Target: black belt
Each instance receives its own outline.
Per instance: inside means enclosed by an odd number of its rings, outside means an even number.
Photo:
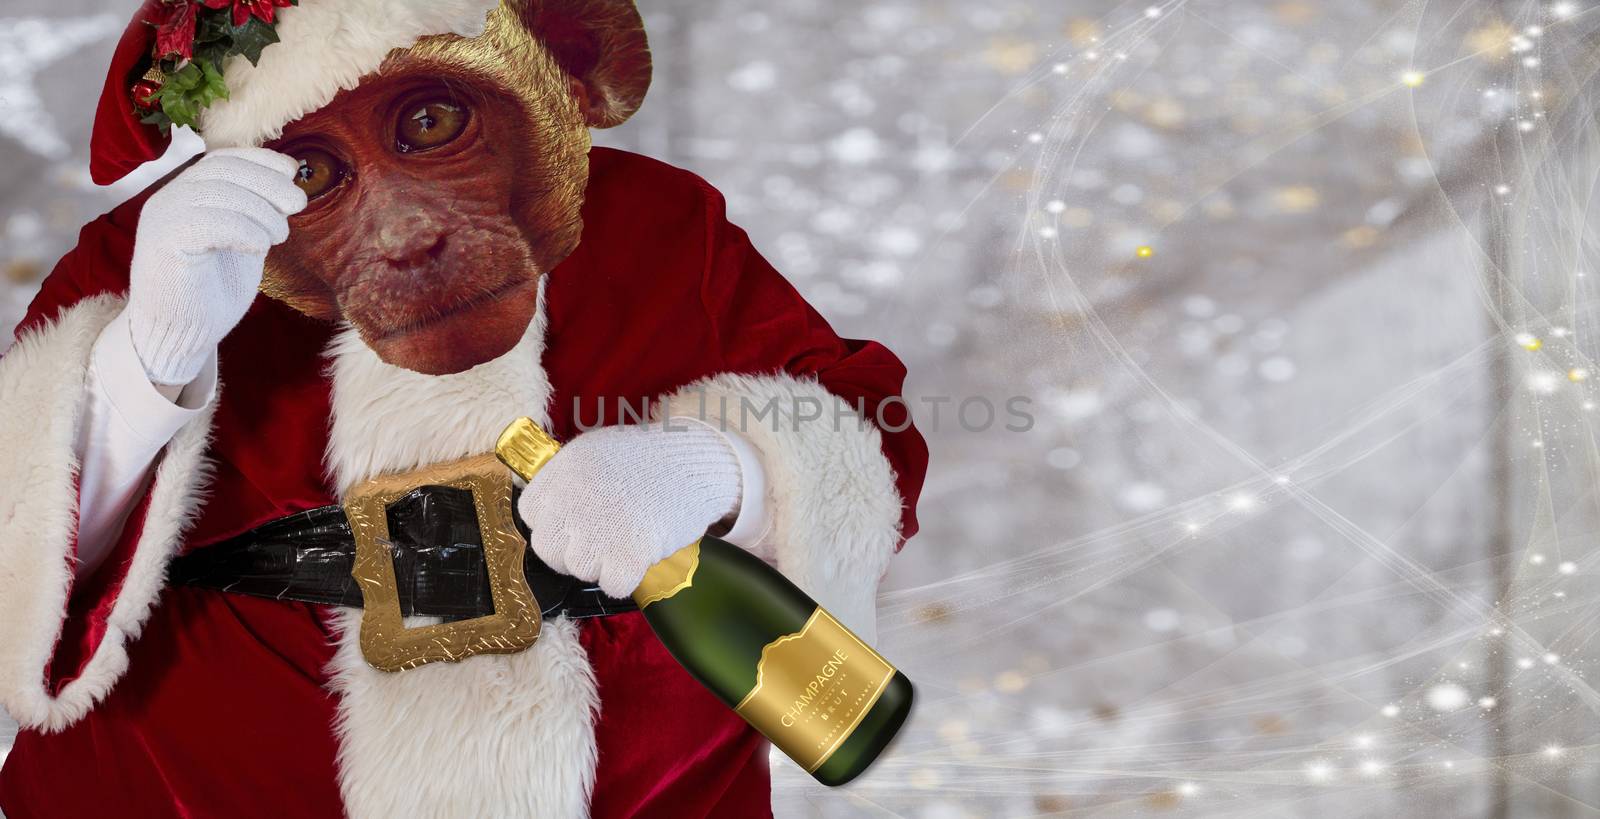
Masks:
[[[170,583],[274,599],[359,608],[364,604],[360,588],[351,575],[356,546],[346,514],[340,506],[329,506],[281,518],[233,539],[197,550],[173,560],[168,573]],[[402,615],[440,617],[447,621],[470,620],[495,613],[472,494],[447,487],[423,486],[388,507],[389,527]],[[596,587],[552,570],[529,549],[525,561],[526,579],[546,618],[561,616],[578,619],[637,611],[632,599],[609,598]],[[526,541],[529,532],[519,519],[514,523]]]

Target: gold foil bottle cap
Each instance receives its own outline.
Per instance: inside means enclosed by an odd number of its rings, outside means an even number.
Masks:
[[[496,445],[496,455],[501,462],[526,481],[531,481],[535,474],[561,449],[558,442],[530,418],[521,418],[511,424],[501,435]]]

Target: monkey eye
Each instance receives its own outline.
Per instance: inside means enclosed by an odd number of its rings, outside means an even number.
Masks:
[[[347,167],[328,151],[312,148],[296,152],[300,165],[296,173],[295,182],[307,195],[308,200],[314,200],[337,188],[347,176]]]
[[[397,149],[403,153],[420,152],[440,147],[458,138],[464,131],[469,118],[465,107],[447,100],[433,100],[410,106],[402,110],[396,130]]]

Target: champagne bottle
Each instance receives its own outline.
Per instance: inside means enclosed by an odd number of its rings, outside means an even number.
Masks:
[[[651,568],[633,597],[662,643],[687,671],[821,783],[835,787],[857,777],[877,758],[905,721],[913,701],[913,687],[908,679],[774,568],[743,549],[708,535]],[[520,419],[504,432],[496,449],[502,461],[528,481],[557,450],[559,445],[530,419]]]

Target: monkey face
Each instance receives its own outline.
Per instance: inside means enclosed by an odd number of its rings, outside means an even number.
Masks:
[[[288,126],[281,138],[267,145],[301,161],[298,182],[311,200],[305,211],[290,220],[291,238],[270,253],[264,291],[311,316],[349,321],[385,362],[425,374],[455,374],[504,355],[520,340],[536,313],[539,278],[571,253],[581,233],[582,192],[587,178],[588,141],[581,90],[553,75],[533,97],[498,86],[481,75],[403,56],[326,106]]]

